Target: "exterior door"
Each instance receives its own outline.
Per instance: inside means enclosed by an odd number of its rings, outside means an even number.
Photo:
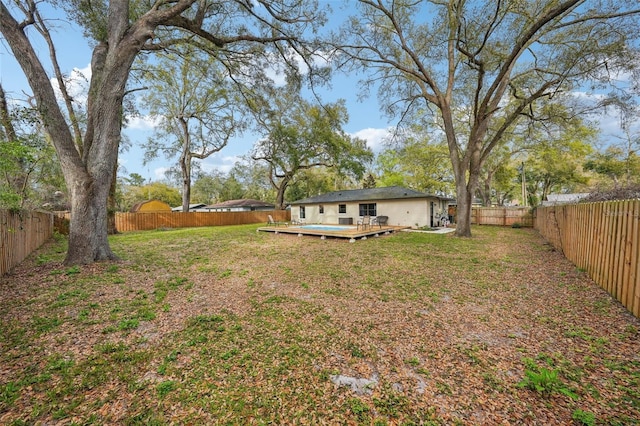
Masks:
[[[434,227],[434,201],[430,202],[430,227]]]

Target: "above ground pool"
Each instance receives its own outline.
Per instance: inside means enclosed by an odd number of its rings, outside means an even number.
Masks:
[[[338,231],[353,230],[357,228],[354,226],[350,226],[330,225],[303,225],[298,227],[311,230],[330,231]]]

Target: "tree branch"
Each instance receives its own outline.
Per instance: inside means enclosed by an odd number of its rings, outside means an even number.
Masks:
[[[555,19],[564,15],[579,4],[582,0],[568,0],[552,9],[538,19],[528,28],[523,32],[521,37],[516,42],[511,52],[500,68],[499,72],[486,94],[479,110],[481,117],[484,116],[487,110],[495,108],[501,99],[507,87],[509,80],[509,76],[517,60],[527,48],[534,40],[541,29],[547,24]]]

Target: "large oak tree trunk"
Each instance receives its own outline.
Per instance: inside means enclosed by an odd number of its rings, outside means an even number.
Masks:
[[[122,125],[123,100],[131,66],[136,57],[149,41],[156,37],[155,31],[158,26],[169,28],[177,27],[200,38],[206,42],[221,48],[227,44],[253,42],[262,44],[296,40],[296,36],[286,34],[279,25],[250,10],[246,4],[237,4],[238,10],[256,18],[260,22],[257,36],[249,36],[244,30],[238,35],[226,34],[221,38],[205,30],[205,19],[211,12],[209,3],[192,0],[180,0],[156,5],[132,19],[130,0],[111,0],[97,6],[96,16],[104,16],[100,23],[106,26],[95,33],[97,38],[91,64],[92,73],[88,96],[86,130],[83,141],[74,138],[59,105],[49,77],[24,29],[34,24],[35,3],[29,3],[30,7],[22,10],[25,16],[24,22],[18,23],[4,3],[0,0],[0,32],[22,68],[32,89],[44,127],[53,141],[71,197],[71,215],[69,249],[66,264],[83,264],[103,260],[115,259],[107,240],[109,188],[115,176]],[[266,12],[275,22],[306,25],[307,20],[278,16],[274,11],[277,7]],[[278,34],[262,34],[265,25],[277,29]],[[145,46],[153,49],[161,48],[162,44],[159,40],[154,46]],[[168,40],[166,46],[173,44]],[[187,42],[187,36],[182,41]]]
[[[285,204],[284,197],[286,190],[290,182],[289,178],[285,177],[276,188],[277,189],[276,202],[276,207],[281,210],[285,210],[286,206]]]
[[[88,264],[96,261],[113,260],[118,259],[110,248],[108,240],[109,220],[109,198],[117,167],[118,150],[121,134],[121,106],[129,70],[133,57],[109,68],[105,66],[107,56],[103,55],[99,45],[92,61],[92,68],[95,74],[89,92],[87,129],[83,147],[83,168],[73,168],[65,171],[65,179],[71,190],[71,214],[69,244],[69,249],[65,260],[65,264]]]
[[[2,3],[0,3],[0,30],[26,75],[34,94],[44,127],[51,137],[60,161],[66,184],[71,196],[71,213],[69,245],[65,264],[87,264],[99,261],[117,259],[110,248],[107,236],[108,209],[107,205],[110,188],[116,168],[122,121],[122,103],[131,65],[141,46],[152,34],[145,29],[138,34],[125,32],[128,13],[127,2],[112,2],[111,7],[114,29],[109,41],[100,43],[95,47],[92,62],[92,76],[88,96],[86,133],[82,145],[78,148],[62,113],[47,74],[24,31]],[[118,5],[123,10],[115,10]]]
[[[483,206],[488,207],[492,207],[492,189],[493,171],[488,171],[485,179],[483,183],[483,189],[479,192],[482,198],[482,202]]]
[[[455,235],[462,237],[471,237],[471,211],[473,196],[468,187],[464,175],[462,178],[456,177],[456,194],[457,198],[456,219],[456,228]]]
[[[468,150],[462,158],[455,155],[451,155],[455,175],[456,185],[457,208],[456,213],[456,230],[455,235],[461,237],[471,237],[471,222],[473,198],[478,187],[481,168],[482,168],[481,147],[481,142],[482,133],[469,141]],[[480,127],[480,131],[484,130]]]
[[[72,209],[71,214],[69,248],[65,264],[88,264],[96,261],[113,260],[118,259],[110,248],[107,236],[109,228],[109,198],[117,167],[118,149],[121,137],[122,115],[122,103],[131,65],[137,53],[134,43],[128,44],[122,43],[111,45],[102,42],[95,47],[91,65],[93,74],[90,85],[87,108],[87,128],[82,149],[82,167],[65,170],[65,178],[68,187],[72,187]]]
[[[69,233],[69,247],[64,264],[86,264],[101,260],[113,260],[117,258],[113,253],[110,248],[107,236],[108,232],[107,219],[107,198],[111,182],[89,179],[89,184],[79,179],[71,189],[71,217]]]
[[[181,159],[182,181],[182,212],[188,212],[191,198],[191,171],[190,158],[183,161]]]
[[[279,187],[277,191],[276,202],[276,208],[281,210],[285,210],[284,199],[284,187]]]
[[[115,216],[117,208],[117,193],[117,170],[118,166],[117,163],[114,166],[114,171],[113,176],[110,187],[107,206],[108,212],[108,229],[107,231],[109,235],[113,235],[118,234],[116,223],[116,216]]]
[[[479,164],[480,157],[479,152],[473,153],[472,148],[478,149],[478,144],[473,144],[469,143],[469,148],[463,157],[462,157],[457,144],[452,111],[450,107],[450,100],[443,99],[441,105],[442,115],[446,137],[455,178],[457,203],[456,212],[456,226],[455,235],[461,237],[471,237],[471,209],[476,180],[470,180],[473,170],[479,170]]]

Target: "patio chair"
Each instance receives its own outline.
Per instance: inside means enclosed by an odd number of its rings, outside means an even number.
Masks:
[[[388,216],[378,216],[372,219],[372,225],[378,225],[380,229],[383,225],[386,226],[387,226],[388,220]]]
[[[280,226],[278,225],[288,226],[288,223],[286,222],[279,222],[274,220],[272,216],[273,215],[268,215],[268,219],[267,226]]]
[[[369,225],[369,228],[371,224],[371,220],[370,216],[366,215],[358,219],[357,224],[357,230],[360,229],[361,226],[363,230],[367,228]]]
[[[305,219],[296,218],[292,218],[291,223],[293,225],[304,225],[305,223]]]

